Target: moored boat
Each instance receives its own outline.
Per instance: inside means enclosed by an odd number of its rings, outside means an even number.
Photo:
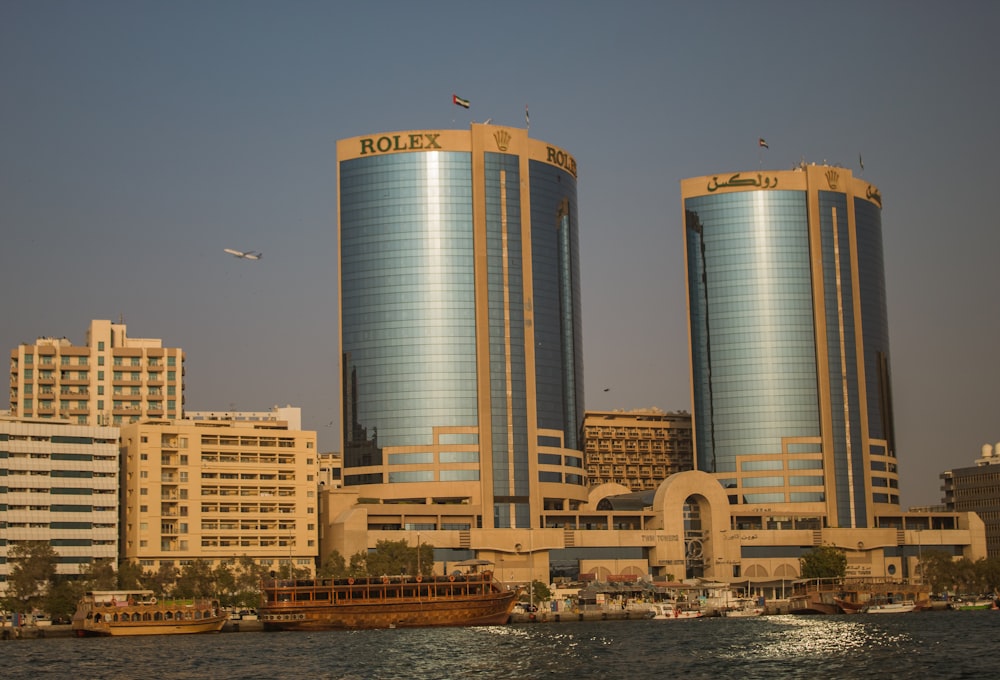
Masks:
[[[359,629],[442,626],[494,625],[505,624],[509,619],[518,594],[517,590],[505,590],[494,578],[490,570],[477,573],[446,576],[405,576],[370,578],[287,580],[264,580],[258,616],[265,631]]]
[[[864,610],[865,613],[872,614],[900,613],[912,612],[918,609],[916,603],[912,600],[900,600],[902,601],[871,603]]]
[[[950,607],[955,610],[963,611],[996,609],[997,605],[994,600],[985,598],[977,598],[979,599],[961,600],[957,600],[950,603]]]
[[[700,609],[694,608],[688,608],[675,602],[665,601],[663,602],[656,602],[652,604],[653,619],[660,620],[676,620],[697,618],[701,618],[704,614]]]
[[[731,606],[720,609],[719,612],[722,617],[733,618],[739,618],[761,616],[765,613],[765,607],[754,600],[749,598],[740,598]]]
[[[221,631],[229,616],[222,610],[217,601],[208,599],[175,599],[158,601],[149,590],[130,591],[100,591],[88,592],[81,600],[71,622],[71,629],[76,637],[95,636],[127,636],[206,633]]]
[[[856,614],[864,611],[866,607],[866,603],[859,602],[838,597],[833,600],[839,608],[846,614]]]

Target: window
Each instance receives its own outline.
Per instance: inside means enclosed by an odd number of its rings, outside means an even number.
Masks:
[[[103,355],[99,355],[98,358],[98,366],[103,366],[105,361],[105,357]]]
[[[98,351],[102,351],[105,349],[105,345],[104,341],[98,341]]]

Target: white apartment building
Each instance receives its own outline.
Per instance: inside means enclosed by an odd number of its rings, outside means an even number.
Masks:
[[[70,575],[79,573],[80,566],[99,558],[117,561],[119,496],[118,491],[118,428],[76,425],[64,420],[27,419],[0,415],[0,592],[5,591],[11,567],[7,557],[11,548],[21,542],[47,541],[59,556],[56,573]]]

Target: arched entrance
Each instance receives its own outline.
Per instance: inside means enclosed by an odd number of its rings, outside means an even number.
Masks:
[[[698,494],[693,494],[686,499],[683,506],[684,528],[685,578],[704,578],[706,574],[706,563],[711,566],[707,541],[710,537],[708,530],[711,525],[711,510],[705,498]]]

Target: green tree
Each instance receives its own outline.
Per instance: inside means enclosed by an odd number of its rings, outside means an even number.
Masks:
[[[317,572],[317,576],[321,578],[340,578],[348,575],[348,567],[344,557],[338,550],[333,550],[325,559]]]
[[[930,549],[924,549],[920,557],[919,568],[923,581],[928,584],[933,593],[942,593],[951,589],[955,584],[955,565],[951,556],[942,550]]]
[[[963,557],[953,563],[954,586],[958,593],[963,594],[979,594],[984,588],[981,579],[974,562],[967,558]]]
[[[986,592],[997,593],[1000,589],[1000,559],[994,558],[983,558],[977,561],[976,566],[983,588],[982,593]]]
[[[110,559],[96,559],[91,562],[80,567],[80,581],[85,585],[85,590],[114,590],[118,588],[118,576],[115,569],[114,564]]]
[[[43,607],[46,594],[55,576],[58,555],[47,541],[27,541],[9,545],[7,560],[11,567],[8,579],[7,595],[4,599],[4,607],[11,611],[29,612],[33,609]]]
[[[233,604],[246,608],[254,608],[258,606],[261,598],[260,591],[262,580],[270,576],[270,569],[265,566],[255,563],[253,559],[244,555],[236,563],[234,571],[236,586]]]
[[[69,621],[76,610],[79,601],[86,589],[82,581],[73,581],[63,578],[57,578],[46,594],[42,609],[49,613],[53,621],[60,620]]]
[[[129,590],[152,589],[150,586],[152,574],[144,572],[139,564],[126,559],[120,561],[118,565],[117,576],[117,589],[124,590]]]
[[[818,546],[801,556],[800,560],[801,578],[843,578],[846,573],[846,555],[843,550],[832,546]]]
[[[222,561],[212,571],[212,577],[214,584],[214,593],[218,598],[223,606],[231,606],[235,604],[235,596],[238,591],[236,574],[233,565],[226,561]]]
[[[531,582],[531,594],[533,599],[532,601],[536,604],[547,602],[552,598],[552,593],[547,584],[536,580]]]
[[[155,573],[146,573],[145,578],[148,589],[153,590],[159,597],[167,597],[171,595],[173,591],[173,586],[179,575],[178,570],[173,565],[161,564]]]
[[[433,573],[433,548],[431,544],[422,543],[419,548],[419,559],[417,547],[410,547],[405,539],[398,541],[379,540],[374,551],[356,553],[352,558],[348,570],[351,576],[373,576],[407,574],[412,575],[420,574],[426,576]]]
[[[201,558],[190,562],[183,567],[178,575],[174,585],[173,596],[180,598],[200,598],[211,597],[215,595],[217,585],[214,572],[209,562]]]
[[[351,556],[348,568],[348,575],[355,577],[364,577],[368,575],[368,557],[369,553],[366,551],[360,551]]]

